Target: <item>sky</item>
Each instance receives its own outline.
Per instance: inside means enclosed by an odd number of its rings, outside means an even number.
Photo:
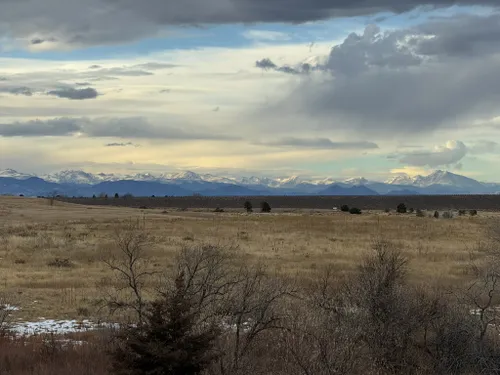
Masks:
[[[500,8],[497,0],[169,0],[0,0],[0,169],[10,168],[36,175],[69,169],[111,173],[168,172],[181,170],[228,175],[300,176],[345,178],[362,176],[380,181],[398,174],[428,174],[439,168],[483,181],[500,182]]]

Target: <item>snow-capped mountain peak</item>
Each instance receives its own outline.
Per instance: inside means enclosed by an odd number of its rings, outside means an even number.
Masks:
[[[389,179],[386,183],[394,185],[407,185],[425,188],[434,185],[438,185],[451,186],[460,188],[471,189],[482,187],[484,185],[473,179],[446,171],[437,170],[426,176],[418,175],[414,177],[402,174]]]
[[[425,177],[418,176],[414,182],[420,186],[425,187],[433,185],[442,185],[458,187],[465,188],[473,188],[483,186],[480,182],[470,178],[445,171],[438,170]]]
[[[75,194],[83,194],[91,189],[100,189],[99,183],[123,181],[122,185],[130,181],[139,181],[164,184],[171,188],[174,184],[178,188],[196,192],[205,189],[211,194],[215,191],[234,192],[235,187],[248,194],[252,192],[290,194],[315,194],[329,187],[336,185],[338,189],[333,188],[328,191],[332,193],[341,188],[366,187],[380,194],[386,194],[398,192],[406,192],[406,194],[491,194],[499,191],[500,183],[482,183],[470,178],[445,171],[438,170],[426,176],[412,176],[401,174],[396,175],[384,184],[361,177],[344,180],[336,180],[329,178],[294,176],[269,177],[261,176],[242,177],[238,176],[223,176],[211,174],[200,174],[190,171],[179,171],[167,173],[157,173],[115,174],[99,173],[95,174],[80,170],[65,170],[38,177],[47,182],[61,184],[62,188]],[[11,192],[6,186],[13,183],[13,189],[19,189],[19,182],[5,180],[11,178],[30,184],[29,178],[37,176],[19,172],[12,169],[0,170],[0,178],[5,179],[0,187],[0,191]],[[12,190],[17,193],[26,192],[35,195],[32,190]],[[221,186],[220,184],[234,185],[229,187]],[[51,185],[46,189],[54,189]]]
[[[396,185],[413,185],[415,181],[415,179],[406,174],[402,174],[389,178],[386,182],[387,184]]]
[[[79,170],[64,170],[54,173],[43,176],[41,177],[47,181],[64,184],[71,184],[90,185],[98,183],[102,181],[99,177],[90,173]]]
[[[22,179],[26,179],[34,176],[29,174],[28,174],[16,171],[17,170],[12,169],[8,168],[10,169],[0,170],[0,177],[9,178]]]
[[[365,185],[369,183],[369,181],[363,177],[358,177],[356,178],[349,178],[343,181],[345,184],[354,185]]]
[[[265,177],[260,177],[253,176],[249,177],[242,177],[236,180],[241,184],[249,186],[256,185],[272,186],[278,184],[275,180]]]
[[[183,171],[185,172],[181,172],[170,174],[169,177],[170,179],[177,180],[196,181],[203,181],[202,177],[198,174],[194,172],[190,171]]]

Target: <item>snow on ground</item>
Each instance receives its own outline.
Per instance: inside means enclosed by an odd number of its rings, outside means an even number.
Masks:
[[[12,324],[8,329],[15,334],[27,336],[43,334],[51,334],[62,335],[70,333],[78,333],[91,331],[106,328],[117,328],[117,324],[105,323],[96,323],[89,320],[58,320],[45,319],[33,322],[17,322]]]
[[[0,311],[17,311],[21,309],[19,307],[8,304],[3,304],[5,305],[0,305]]]

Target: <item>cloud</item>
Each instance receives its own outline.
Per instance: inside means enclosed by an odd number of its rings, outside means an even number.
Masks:
[[[107,147],[126,147],[130,146],[135,147],[140,147],[140,145],[132,143],[133,142],[122,143],[118,143],[114,142],[116,143],[109,143],[104,146]]]
[[[54,90],[47,92],[47,96],[48,95],[56,96],[60,98],[64,98],[72,100],[79,100],[94,99],[98,97],[99,93],[93,88],[78,89],[70,88],[62,88],[60,89]]]
[[[305,138],[285,137],[275,141],[257,142],[254,144],[269,146],[280,146],[301,148],[322,149],[344,150],[363,149],[377,149],[378,145],[372,142],[363,141],[357,142],[334,142],[327,138]]]
[[[117,67],[115,68],[105,68],[97,70],[94,71],[93,74],[105,75],[116,76],[138,76],[136,77],[145,76],[151,76],[155,73],[153,73],[149,71],[137,69],[138,70],[133,70],[126,68],[121,68]]]
[[[467,149],[469,149],[469,153],[474,154],[484,154],[500,152],[500,144],[496,142],[492,141],[484,140],[483,140],[472,143],[474,144]]]
[[[348,124],[350,129],[374,137],[399,136],[432,131],[439,128],[463,126],[480,118],[489,119],[500,115],[500,76],[497,72],[500,61],[500,40],[490,35],[500,35],[500,13],[487,16],[465,15],[430,21],[412,28],[391,30],[383,32],[375,25],[368,25],[362,34],[352,33],[340,44],[333,47],[326,61],[312,68],[316,73],[312,78],[307,75],[297,84],[293,83],[288,95],[277,99],[264,110],[258,109],[263,115],[296,118],[301,117],[321,119],[324,129],[339,129]],[[275,70],[281,69],[267,57],[257,62],[256,66],[264,69]]]
[[[149,62],[145,63],[134,65],[130,68],[134,69],[134,68],[138,69],[155,70],[169,69],[172,68],[179,67],[179,65],[167,63],[152,62]]]
[[[78,118],[63,118],[65,117],[46,120],[35,120],[24,122],[16,122],[9,124],[0,124],[0,136],[7,137],[30,137],[53,136],[81,136],[99,138],[111,138],[126,139],[128,138],[158,140],[156,139],[168,140],[235,140],[239,138],[229,136],[221,134],[209,133],[192,129],[188,132],[176,127],[152,124],[146,119],[141,117],[119,118],[98,118],[92,119],[84,117]]]
[[[443,146],[436,146],[434,150],[418,152],[407,153],[399,156],[399,162],[408,166],[423,167],[427,166],[433,168],[441,166],[449,166],[457,163],[463,159],[467,154],[468,150],[465,144],[460,141],[449,141]]]
[[[268,58],[264,58],[261,60],[256,61],[255,65],[258,69],[259,68],[266,70],[270,69],[273,70],[277,68],[278,68],[278,66]]]
[[[271,22],[299,23],[347,16],[368,15],[383,11],[400,13],[425,5],[436,7],[446,7],[454,5],[475,5],[498,6],[497,0],[372,0],[358,1],[336,0],[194,0],[187,1],[167,0],[150,0],[146,3],[130,0],[38,0],[0,0],[0,29],[7,35],[11,35],[15,38],[21,38],[58,41],[52,45],[57,48],[72,48],[80,46],[105,44],[136,40],[145,37],[159,35],[166,27],[191,25]]]
[[[59,119],[56,119],[44,121],[40,120],[36,120],[24,122],[17,122],[10,124],[0,124],[0,136],[7,137],[27,137],[50,136],[65,136],[72,135],[82,130],[82,127],[80,123],[71,119],[63,118]]]
[[[33,90],[27,87],[0,87],[0,93],[5,93],[13,95],[32,96],[33,94]]]
[[[273,70],[279,72],[290,74],[306,74],[310,72],[312,68],[310,64],[306,63],[302,63],[297,65],[296,67],[292,67],[288,65],[279,66],[275,64],[270,58],[265,58],[257,61],[256,60],[255,67],[268,71],[269,70]]]
[[[286,33],[276,31],[262,30],[248,30],[243,33],[243,36],[248,39],[256,41],[286,41],[291,39],[290,35]]]

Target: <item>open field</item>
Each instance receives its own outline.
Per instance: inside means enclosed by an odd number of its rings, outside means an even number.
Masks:
[[[383,210],[387,208],[393,209],[401,202],[405,202],[407,206],[417,209],[436,210],[457,209],[472,209],[494,211],[500,211],[500,195],[437,195],[433,196],[419,195],[411,196],[270,196],[248,197],[211,197],[205,196],[201,197],[193,196],[189,197],[121,198],[116,199],[112,197],[106,198],[60,198],[64,201],[77,204],[128,207],[138,207],[145,206],[149,208],[199,208],[214,209],[218,207],[226,209],[241,209],[245,201],[249,199],[256,208],[263,201],[268,201],[272,208],[285,209],[330,209],[334,207],[339,207],[344,204],[357,207],[363,210]]]
[[[36,319],[40,317],[55,319],[106,319],[95,307],[103,292],[115,283],[112,273],[101,260],[115,248],[114,232],[131,219],[139,222],[151,236],[151,243],[147,250],[153,270],[159,271],[168,270],[172,263],[174,254],[183,247],[202,243],[216,244],[237,247],[238,258],[243,262],[262,261],[274,271],[307,280],[325,265],[333,265],[338,278],[354,270],[362,255],[368,251],[374,240],[381,238],[394,241],[410,260],[410,276],[413,281],[450,285],[459,284],[468,279],[468,268],[473,250],[483,238],[487,225],[500,217],[497,213],[480,211],[477,217],[464,216],[448,220],[371,211],[359,216],[339,212],[302,210],[268,214],[235,212],[213,213],[206,210],[174,210],[121,208],[117,207],[76,205],[57,201],[52,207],[46,199],[14,198],[0,198],[0,292],[7,297],[8,303],[20,307],[14,314],[17,320]]]

